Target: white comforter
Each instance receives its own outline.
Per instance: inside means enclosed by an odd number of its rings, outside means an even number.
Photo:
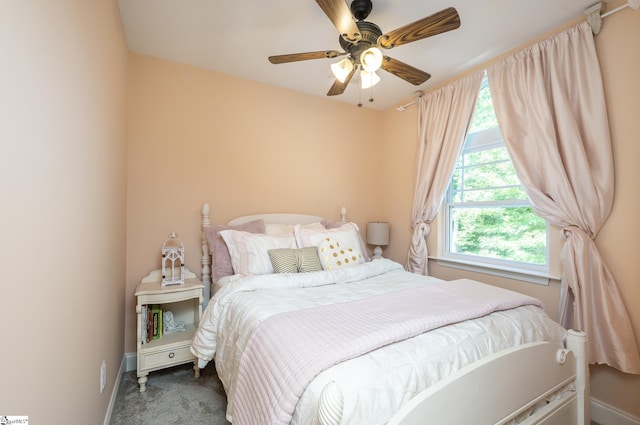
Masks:
[[[378,349],[370,353],[337,365],[319,374],[304,392],[297,405],[292,424],[315,425],[318,399],[327,382],[336,381],[344,394],[343,424],[384,424],[401,406],[421,390],[454,371],[486,355],[523,343],[538,340],[554,341],[561,345],[565,331],[537,307],[529,306],[496,313],[477,319],[437,329],[410,339]],[[398,289],[419,286],[438,280],[405,272],[400,265],[388,260],[377,260],[363,265],[338,271],[288,275],[254,276],[234,279],[216,293],[204,313],[200,327],[193,340],[192,351],[199,359],[202,367],[215,356],[217,371],[228,395],[235,391],[235,380],[242,351],[255,328],[271,315],[339,301],[356,300]],[[230,403],[226,417],[232,421],[233,407]]]

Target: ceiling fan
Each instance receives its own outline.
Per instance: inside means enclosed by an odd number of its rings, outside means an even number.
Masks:
[[[279,64],[313,59],[332,58],[347,55],[347,57],[330,67],[336,79],[326,95],[331,96],[342,94],[357,70],[359,70],[363,88],[368,88],[376,84],[380,79],[374,72],[380,68],[416,86],[422,84],[431,77],[428,73],[388,56],[383,55],[380,48],[389,49],[459,28],[460,18],[455,8],[451,7],[384,34],[376,24],[365,21],[372,9],[372,2],[368,0],[353,0],[349,8],[344,0],[315,0],[340,33],[339,42],[344,51],[331,50],[270,56],[269,61],[274,64]]]

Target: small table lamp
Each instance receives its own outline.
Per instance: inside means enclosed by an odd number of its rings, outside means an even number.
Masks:
[[[385,222],[369,222],[367,225],[366,239],[368,244],[375,246],[373,253],[373,259],[382,258],[382,250],[381,246],[385,246],[389,244],[389,235],[390,231],[389,224]]]

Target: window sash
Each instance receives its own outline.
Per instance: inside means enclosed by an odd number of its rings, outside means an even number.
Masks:
[[[545,257],[544,264],[531,263],[479,255],[468,253],[452,252],[452,245],[453,230],[452,213],[453,209],[468,208],[497,208],[532,207],[528,199],[513,199],[482,201],[464,201],[465,195],[475,192],[496,190],[522,187],[522,185],[499,185],[480,188],[465,188],[465,171],[475,167],[502,163],[511,161],[501,160],[467,165],[464,160],[465,154],[478,152],[498,148],[506,148],[498,128],[493,128],[468,135],[456,170],[460,172],[459,183],[460,187],[454,190],[452,181],[449,186],[445,199],[445,233],[444,256],[465,261],[481,262],[489,265],[513,267],[536,272],[547,272],[549,265],[549,225],[547,221],[546,226]],[[461,201],[453,201],[454,194],[458,195]]]
[[[446,203],[444,213],[446,226],[445,233],[445,243],[443,257],[448,258],[503,267],[515,268],[540,273],[549,271],[549,223],[546,221],[544,262],[540,264],[531,262],[526,262],[496,257],[480,255],[472,253],[459,252],[455,252],[452,247],[454,230],[453,227],[455,223],[452,220],[453,210],[466,208],[473,209],[518,208],[527,207],[531,207],[529,202],[516,200],[508,202],[497,202],[495,201],[471,204],[467,203]]]

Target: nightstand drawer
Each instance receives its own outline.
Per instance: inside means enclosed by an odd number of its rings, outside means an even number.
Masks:
[[[148,353],[141,353],[142,357],[140,363],[140,370],[151,370],[176,364],[179,364],[194,360],[195,358],[191,352],[189,346],[181,347]]]

